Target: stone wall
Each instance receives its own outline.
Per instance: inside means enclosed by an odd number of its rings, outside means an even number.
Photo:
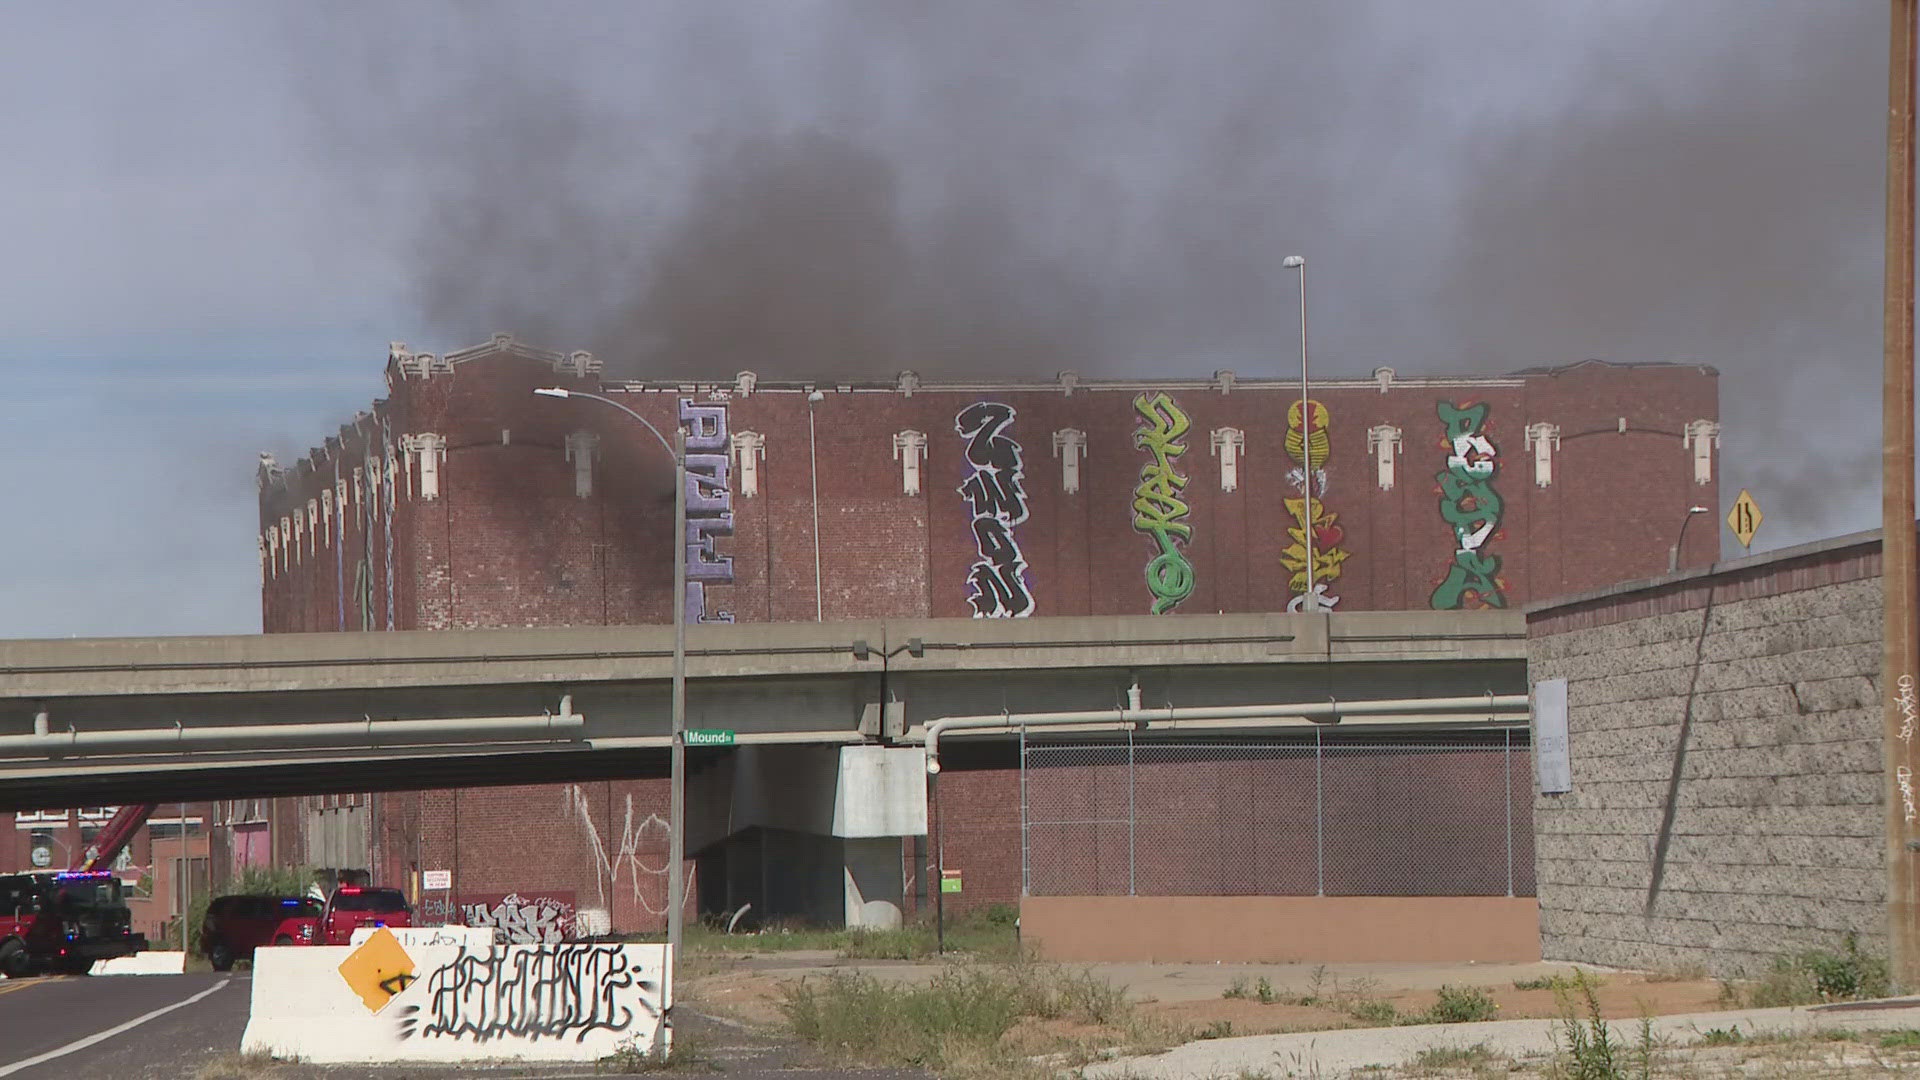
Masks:
[[[1544,958],[1653,969],[1701,966],[1721,977],[1757,972],[1783,952],[1836,947],[1849,930],[1874,952],[1885,953],[1886,897],[1881,721],[1878,703],[1881,609],[1877,537],[1869,533],[1724,565],[1711,570],[1536,606],[1529,611],[1529,680],[1567,679],[1572,792],[1536,798],[1538,896]]]

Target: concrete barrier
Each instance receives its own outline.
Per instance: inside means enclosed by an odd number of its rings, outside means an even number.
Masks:
[[[447,944],[403,945],[396,933],[375,931],[362,945],[260,949],[255,959],[250,1016],[240,1050],[324,1064],[386,1062],[467,1062],[487,1060],[591,1061],[626,1046],[650,1053],[663,1031],[667,958],[665,945],[585,944],[463,946]]]
[[[493,927],[472,927],[456,925],[434,927],[392,927],[384,928],[393,935],[402,947],[410,951],[417,947],[440,945],[464,946],[470,948],[485,948],[497,943]],[[349,946],[360,946],[370,939],[380,928],[361,927],[354,930],[350,937]]]
[[[180,951],[148,951],[129,956],[96,961],[90,973],[96,976],[125,975],[176,975],[184,973],[185,953]]]

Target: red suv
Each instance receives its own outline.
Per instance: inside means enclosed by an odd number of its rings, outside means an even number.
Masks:
[[[411,925],[411,909],[402,893],[397,889],[356,886],[343,886],[334,890],[321,912],[313,943],[323,945],[349,945],[353,931],[360,927],[405,927]]]
[[[229,971],[237,959],[251,960],[256,948],[263,945],[312,944],[321,908],[319,901],[295,896],[256,895],[229,895],[217,898],[209,904],[200,934],[199,951],[217,971]]]

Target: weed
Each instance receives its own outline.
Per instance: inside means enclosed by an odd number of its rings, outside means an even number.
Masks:
[[[1707,978],[1708,974],[1704,966],[1697,963],[1677,966],[1673,968],[1645,973],[1644,980],[1649,983],[1663,983],[1693,981],[1700,981]]]
[[[868,974],[838,972],[788,985],[782,1008],[795,1035],[843,1060],[881,1065],[912,1066],[939,1072],[989,1071],[1011,1052],[1001,1041],[1021,1019],[1067,1019],[1104,1026],[1118,1025],[1131,1017],[1124,990],[1088,974],[1030,962],[1018,962],[988,967],[957,966],[941,972],[928,984],[915,987],[881,982]]]
[[[1346,1009],[1354,1019],[1366,1024],[1380,1026],[1396,1024],[1400,1018],[1395,1006],[1390,1002],[1375,998],[1367,998],[1356,1001]]]
[[[1420,1019],[1434,1023],[1460,1023],[1481,1021],[1494,1019],[1500,1009],[1489,994],[1479,988],[1457,988],[1444,985],[1439,988],[1437,1003]]]
[[[225,1053],[206,1062],[193,1074],[195,1080],[257,1080],[283,1076],[282,1063],[269,1054],[257,1053]]]
[[[1746,1041],[1745,1037],[1738,1028],[1727,1029],[1713,1028],[1702,1034],[1701,1045],[1708,1046],[1724,1046],[1737,1045]]]
[[[1257,980],[1255,991],[1255,997],[1262,1004],[1273,1004],[1276,1000],[1275,990],[1267,977],[1262,977]]]
[[[1878,1042],[1882,1049],[1913,1049],[1920,1048],[1920,1030],[1907,1029],[1883,1034]]]
[[[1576,971],[1569,988],[1556,991],[1561,1007],[1559,1029],[1553,1036],[1557,1074],[1571,1080],[1646,1080],[1651,1077],[1654,1046],[1651,1018],[1643,1019],[1638,1047],[1630,1048],[1616,1039],[1601,1013],[1594,982],[1582,971]]]
[[[1881,997],[1889,993],[1890,981],[1886,960],[1861,952],[1856,934],[1849,932],[1842,938],[1842,951],[1809,950],[1776,959],[1772,969],[1756,983],[1748,995],[1747,1004],[1755,1008],[1811,1004],[1828,1001]]]
[[[1513,989],[1521,991],[1550,990],[1558,991],[1572,987],[1572,982],[1568,977],[1560,974],[1553,974],[1530,979],[1516,980],[1512,983]]]
[[[1471,1068],[1490,1063],[1495,1055],[1483,1042],[1465,1047],[1430,1048],[1419,1051],[1414,1060],[1414,1064],[1423,1069],[1456,1068]]]
[[[1235,979],[1222,994],[1223,999],[1246,999],[1250,997],[1250,992],[1245,979]]]
[[[1235,1033],[1232,1021],[1217,1020],[1195,1033],[1196,1040],[1207,1040],[1233,1037]]]
[[[673,1052],[664,1055],[653,1049],[641,1049],[634,1040],[619,1045],[612,1054],[601,1057],[595,1062],[595,1072],[609,1074],[639,1074],[670,1071],[679,1072],[718,1072],[719,1068],[700,1042],[691,1038],[684,1032],[676,1037]]]

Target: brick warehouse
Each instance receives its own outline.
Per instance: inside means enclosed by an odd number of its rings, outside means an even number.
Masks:
[[[691,467],[727,478],[726,498],[689,488],[690,618],[800,622],[892,616],[1021,616],[1505,607],[1663,572],[1690,505],[1717,506],[1717,372],[1695,365],[1586,363],[1486,377],[1407,377],[1382,367],[1369,379],[1318,380],[1304,424],[1297,381],[1210,379],[934,383],[908,372],[882,383],[763,382],[749,371],[718,381],[606,382],[594,357],[535,350],[504,336],[444,357],[391,349],[385,397],[289,468],[263,457],[260,473],[263,628],[269,632],[662,623],[671,620],[671,468],[652,437],[612,409],[533,396],[538,385],[599,391],[624,402],[662,428],[687,423]],[[645,780],[291,800],[277,820],[300,823],[273,851],[310,862],[319,848],[363,852],[374,877],[399,884],[426,867],[453,869],[458,899],[544,894],[607,910],[621,929],[651,926],[664,913],[665,781]],[[948,849],[970,850],[966,906],[1018,900],[1018,803],[1005,797],[1014,762],[993,747],[967,747],[949,778]],[[1717,554],[1716,530],[1694,526],[1678,555],[1681,566],[1706,566]],[[1307,596],[1302,531],[1315,535],[1314,594]],[[354,834],[317,842],[306,829]],[[1301,494],[1312,467],[1313,507]]]

